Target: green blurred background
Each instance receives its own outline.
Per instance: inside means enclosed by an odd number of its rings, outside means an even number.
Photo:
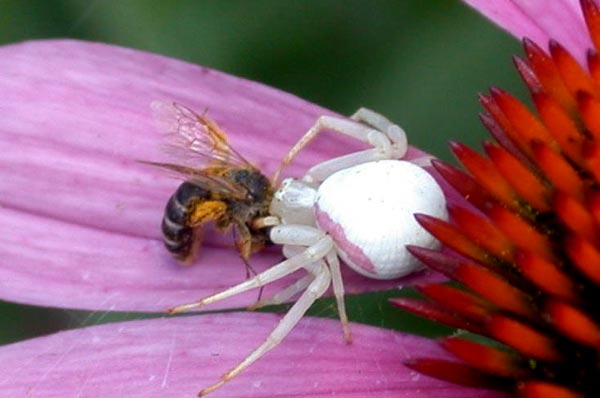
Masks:
[[[183,0],[2,0],[0,4],[0,44],[15,43],[23,40],[68,37],[116,44],[170,56],[262,82],[290,92],[343,114],[349,114],[362,105],[373,108],[401,124],[409,134],[410,143],[447,160],[452,159],[446,147],[449,140],[459,140],[477,147],[487,134],[478,122],[477,94],[492,85],[502,86],[525,100],[525,94],[511,60],[512,54],[522,54],[518,41],[498,29],[459,1],[445,0],[327,0],[288,1],[280,0],[217,0],[205,1]],[[57,330],[119,319],[137,319],[143,315],[73,312],[0,303],[0,343],[15,341]],[[386,302],[387,297],[400,295],[397,291],[348,298],[349,316],[356,321],[428,334],[437,334],[445,331],[389,307]],[[331,301],[327,298],[311,311],[312,315],[336,316]],[[408,289],[400,294],[412,294]]]

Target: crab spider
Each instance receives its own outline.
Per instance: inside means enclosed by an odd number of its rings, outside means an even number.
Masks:
[[[220,381],[202,390],[199,395],[205,395],[219,388],[280,343],[299,321],[310,306],[332,286],[338,309],[344,340],[350,342],[351,336],[344,304],[344,290],[339,259],[364,276],[379,279],[392,279],[402,277],[420,268],[420,263],[407,252],[405,245],[417,245],[423,247],[434,247],[438,242],[415,222],[413,213],[424,213],[443,219],[447,217],[443,192],[432,177],[419,166],[429,164],[431,158],[421,158],[411,161],[401,161],[408,149],[406,134],[401,128],[375,112],[361,108],[349,120],[331,116],[322,116],[291,149],[272,180],[277,181],[281,170],[311,141],[323,131],[327,130],[350,136],[369,144],[372,148],[324,161],[314,166],[300,179],[287,178],[279,186],[269,207],[270,215],[258,221],[261,227],[270,228],[269,237],[274,244],[282,245],[285,260],[235,286],[195,302],[174,307],[170,312],[176,313],[203,306],[265,285],[301,269],[305,270],[307,274],[269,299],[257,302],[252,308],[283,303],[298,295],[300,296],[265,341],[241,362],[222,376]]]

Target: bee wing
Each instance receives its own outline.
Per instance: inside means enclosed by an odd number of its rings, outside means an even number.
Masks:
[[[179,175],[186,175],[191,180],[210,191],[223,194],[224,196],[240,199],[244,199],[248,191],[244,187],[236,185],[218,175],[208,173],[201,169],[168,163],[145,161],[138,161],[141,163],[163,168],[169,170],[176,172]]]
[[[167,151],[177,162],[195,167],[202,167],[210,163],[220,165],[229,165],[245,167],[252,166],[235,149],[231,147],[223,130],[219,128],[217,124],[205,115],[199,115],[185,106],[176,102],[155,101],[151,105],[155,119],[161,131],[166,134]]]

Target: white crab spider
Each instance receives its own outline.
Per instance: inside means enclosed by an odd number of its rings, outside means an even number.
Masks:
[[[270,238],[273,243],[283,245],[283,254],[288,259],[235,286],[195,302],[175,307],[170,312],[181,312],[213,303],[272,282],[301,269],[307,270],[307,274],[269,299],[256,303],[253,308],[285,302],[298,294],[298,299],[264,342],[239,364],[222,376],[220,381],[202,390],[199,395],[205,395],[217,389],[281,342],[302,317],[308,308],[332,285],[337,304],[345,341],[350,342],[351,338],[344,302],[344,289],[338,257],[360,274],[377,279],[395,279],[421,268],[419,262],[406,251],[405,245],[410,244],[425,247],[436,247],[437,241],[417,224],[413,217],[413,213],[425,213],[445,220],[447,216],[443,192],[435,180],[417,164],[429,164],[430,158],[422,158],[408,162],[401,160],[407,152],[406,134],[401,128],[375,112],[363,108],[356,112],[350,120],[329,116],[322,116],[291,149],[274,178],[275,182],[280,171],[313,139],[324,130],[330,130],[353,137],[368,144],[373,148],[328,160],[312,167],[302,179],[289,178],[283,181],[276,192],[270,206],[270,216],[261,220],[262,225],[271,227]]]

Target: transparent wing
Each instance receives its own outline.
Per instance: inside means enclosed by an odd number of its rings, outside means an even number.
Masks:
[[[247,191],[243,186],[234,184],[233,183],[217,174],[213,174],[209,173],[204,170],[175,164],[146,161],[138,161],[141,163],[150,165],[173,171],[178,175],[185,175],[190,180],[210,191],[215,193],[219,193],[231,198],[246,199]]]
[[[151,105],[158,127],[166,136],[166,151],[176,162],[194,167],[202,167],[209,164],[216,165],[227,165],[243,167],[251,166],[235,149],[231,147],[223,130],[219,128],[217,124],[205,115],[199,115],[187,107],[176,102],[155,101]]]

